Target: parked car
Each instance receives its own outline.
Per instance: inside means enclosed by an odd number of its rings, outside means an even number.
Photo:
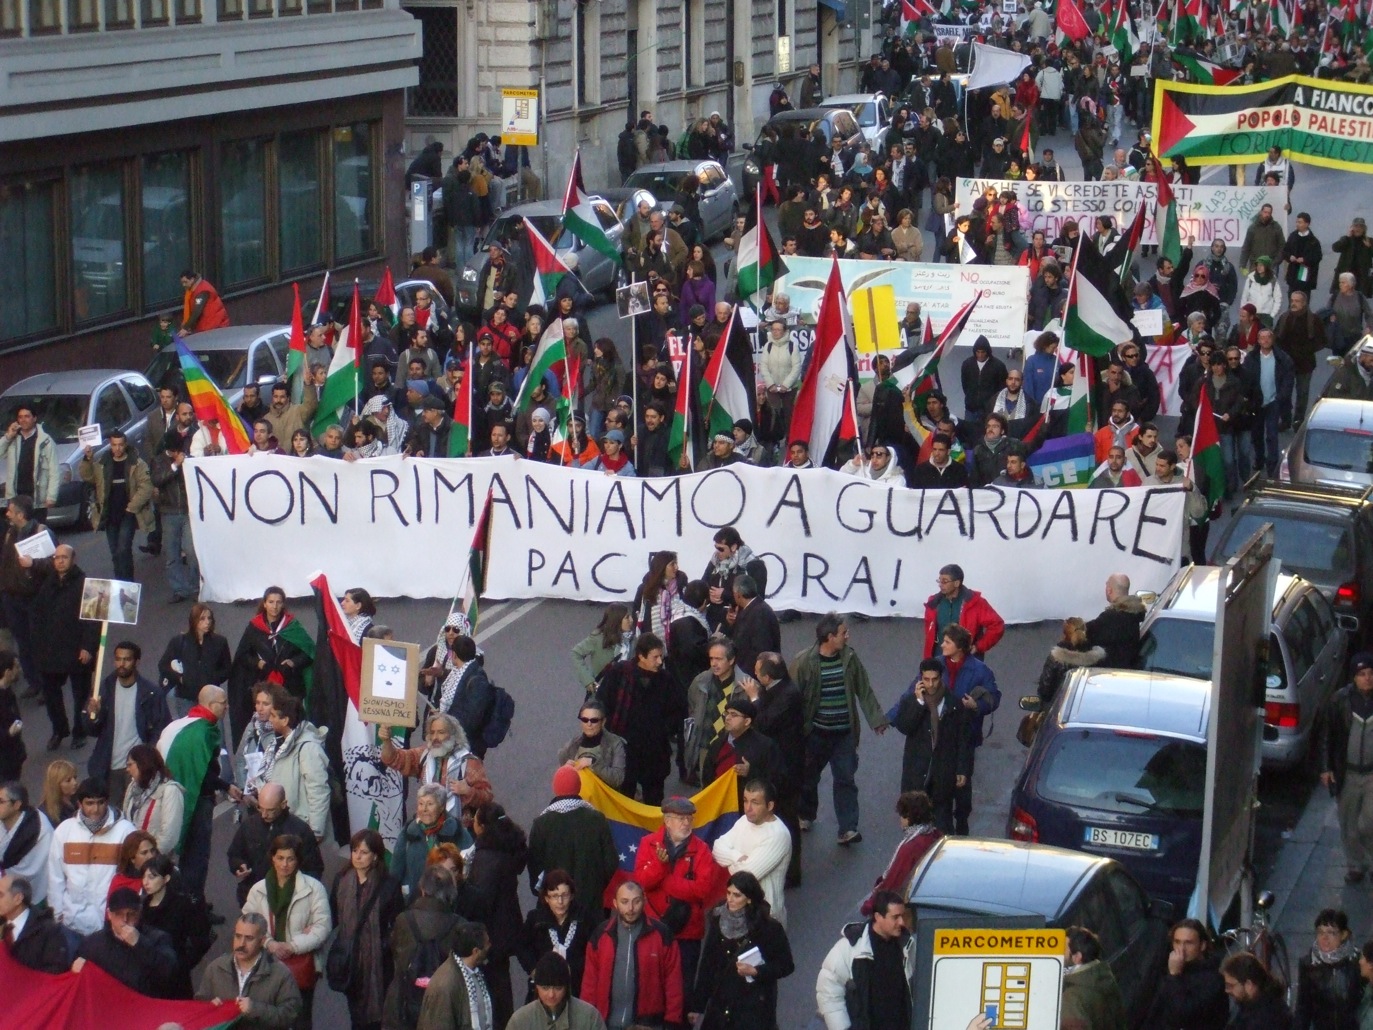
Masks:
[[[285,375],[291,327],[268,325],[234,325],[228,327],[196,333],[186,338],[186,344],[231,405],[237,405],[241,399],[243,387],[249,383],[268,386]],[[157,387],[169,385],[180,392],[185,385],[176,349],[169,347],[156,354],[146,370],[146,379]]]
[[[158,408],[156,391],[146,377],[134,371],[107,369],[91,369],[44,373],[23,379],[0,394],[0,426],[9,427],[20,405],[32,407],[40,425],[54,441],[59,467],[58,503],[47,511],[43,521],[54,527],[83,526],[87,516],[87,487],[76,474],[76,467],[84,455],[78,441],[79,427],[98,423],[103,441],[95,453],[97,458],[108,450],[107,435],[116,428],[123,430],[131,446],[141,448],[146,431],[147,419]],[[5,497],[7,479],[0,479],[0,498]]]
[[[739,204],[734,185],[721,165],[713,160],[677,160],[642,166],[629,176],[621,189],[632,191],[644,190],[655,198],[657,208],[666,214],[672,206],[684,180],[694,176],[699,184],[696,192],[700,221],[698,226],[701,240],[709,241],[725,236],[732,227],[734,218],[739,212]]]
[[[395,283],[393,288],[400,307],[413,306],[416,292],[420,287],[428,288],[434,306],[442,317],[451,313],[447,303],[432,282],[426,279],[411,278]],[[352,295],[352,280],[341,277],[331,279],[329,302],[330,318],[339,325],[347,325],[350,316]],[[302,316],[304,325],[308,326],[317,323],[316,312],[319,299],[317,294],[309,297],[302,297]],[[359,280],[359,299],[365,315],[365,305],[374,298],[379,282],[376,278]]]
[[[985,838],[947,836],[937,841],[915,870],[906,893],[919,921],[938,925],[979,926],[977,920],[1014,921],[1013,925],[1058,928],[1080,925],[1093,929],[1100,939],[1104,956],[1120,987],[1132,1027],[1141,1027],[1148,1013],[1157,984],[1164,971],[1168,949],[1167,930],[1175,915],[1171,905],[1149,897],[1124,866],[1110,858],[1040,845]],[[917,990],[930,983],[929,953],[918,954]]]
[[[885,153],[884,143],[890,122],[891,106],[887,97],[882,93],[860,94],[856,93],[838,95],[827,98],[820,105],[825,108],[841,108],[850,112],[856,120],[866,141],[871,145],[876,153]]]
[[[561,200],[527,202],[505,210],[496,218],[478,244],[476,252],[466,258],[465,265],[455,279],[456,307],[464,317],[477,319],[478,277],[488,257],[487,248],[494,243],[504,246],[522,227],[524,217],[548,240],[558,254],[573,270],[582,284],[592,293],[610,293],[615,286],[619,265],[563,229]],[[589,203],[611,242],[619,248],[623,227],[613,207],[600,196],[592,196]]]
[[[1348,642],[1334,611],[1320,590],[1297,574],[1278,575],[1273,602],[1269,669],[1267,674],[1262,758],[1265,768],[1288,769],[1300,763],[1307,754],[1321,705],[1343,682]],[[1180,568],[1146,615],[1142,630],[1138,668],[1154,673],[1211,679],[1217,592],[1223,570],[1214,566],[1193,566]]]
[[[1136,671],[1086,668],[1073,671],[1048,706],[1012,794],[1007,833],[1012,839],[1053,845],[1117,859],[1147,891],[1184,911],[1195,888],[1201,847],[1210,681]],[[1038,698],[1024,698],[1021,707],[1036,711]]]
[[[1373,485],[1373,403],[1339,398],[1326,398],[1317,401],[1296,431],[1284,455],[1279,476],[1282,481],[1323,485]]]
[[[1315,584],[1332,604],[1340,622],[1357,646],[1370,642],[1370,617],[1373,609],[1373,487],[1290,484],[1260,481],[1255,476],[1246,485],[1246,498],[1215,544],[1210,555],[1212,564],[1221,564],[1266,522],[1272,522],[1275,532],[1274,556],[1281,561],[1284,568]]]
[[[803,144],[818,129],[824,136],[827,146],[837,133],[844,140],[846,146],[855,147],[865,142],[865,136],[853,115],[848,109],[819,107],[782,112],[768,121],[760,130],[758,140],[753,144],[745,144],[744,149],[754,151],[769,130],[775,134],[781,146],[795,146]],[[750,153],[743,163],[744,192],[747,197],[753,198],[761,173],[755,154]]]

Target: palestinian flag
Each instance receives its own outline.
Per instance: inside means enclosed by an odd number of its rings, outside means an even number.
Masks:
[[[299,287],[299,283],[292,283],[294,302],[292,309],[290,336],[288,347],[286,376],[291,388],[292,403],[300,403],[303,394],[306,351]]]
[[[564,227],[579,239],[618,266],[622,261],[620,251],[607,235],[593,209],[583,184],[579,149],[574,158],[564,199],[562,216]]]
[[[103,1030],[112,1026],[141,1029],[175,1025],[183,1030],[227,1030],[241,1018],[234,999],[216,1005],[205,1001],[155,999],[130,989],[93,962],[87,962],[79,973],[49,974],[35,971],[19,963],[8,947],[0,947],[0,988],[4,993],[4,1026],[48,1030]],[[732,775],[728,785],[732,798],[736,789]]]
[[[472,345],[469,341],[467,357],[462,366],[463,372],[462,387],[455,392],[454,405],[448,448],[448,457],[465,457],[471,454],[472,412]]]
[[[1111,295],[1120,291],[1119,282],[1111,274],[1109,269],[1094,266],[1105,265],[1098,256],[1089,268],[1083,268],[1081,257],[1086,245],[1080,241],[1069,276],[1069,292],[1064,321],[1064,341],[1073,348],[1093,356],[1106,356],[1119,343],[1133,339],[1133,329],[1129,322],[1118,313],[1112,302]]]
[[[1168,259],[1176,265],[1181,259],[1181,249],[1176,198],[1171,185],[1168,181],[1166,174],[1161,174],[1156,182],[1158,192],[1155,210],[1155,219],[1156,231],[1159,242],[1159,257]]]
[[[188,397],[193,407],[197,421],[203,425],[213,421],[217,423],[227,453],[235,455],[247,453],[251,438],[239,415],[229,404],[214,382],[205,371],[200,362],[178,335],[173,337]]]
[[[1090,432],[1091,418],[1090,390],[1091,376],[1091,360],[1085,355],[1070,352],[1062,357],[1075,368],[1072,385],[1054,387],[1046,395],[1041,408],[1045,419],[1052,413],[1067,408],[1067,418],[1063,436]]]
[[[1268,33],[1276,32],[1284,38],[1290,38],[1293,31],[1292,16],[1283,0],[1269,0],[1268,5],[1267,28]]]
[[[312,435],[317,438],[332,424],[340,423],[345,409],[356,404],[360,390],[360,353],[357,348],[361,337],[360,301],[358,284],[355,279],[348,326],[340,335],[321,394],[317,411],[312,426]]]
[[[914,408],[919,415],[925,415],[928,397],[938,387],[938,370],[941,359],[956,346],[982,294],[978,292],[973,299],[958,310],[947,324],[935,343],[934,350],[917,358],[909,365],[895,373],[896,382],[903,387],[911,383],[911,395]],[[926,339],[933,335],[932,321],[927,321]]]
[[[362,649],[354,637],[325,575],[321,571],[311,576],[318,620],[314,690],[309,704],[308,719],[325,732],[324,743],[332,778],[345,785],[344,803],[330,807],[335,841],[342,847],[356,830],[371,828],[381,833],[388,851],[392,850],[403,826],[403,782],[399,774],[382,765],[375,727],[363,723],[359,716]]]
[[[786,274],[786,268],[762,218],[763,188],[760,180],[757,190],[756,201],[749,216],[749,222],[739,244],[738,255],[738,295],[756,309],[760,309],[762,300],[777,279]]]
[[[1126,288],[1131,280],[1131,272],[1134,256],[1138,250],[1143,237],[1146,220],[1146,206],[1140,203],[1128,232],[1124,234],[1106,257],[1108,263],[1113,267],[1118,269],[1118,277],[1122,288]]]
[[[182,822],[181,835],[177,850],[182,850],[192,822],[191,814],[200,796],[201,787],[211,762],[217,759],[222,749],[222,732],[216,716],[208,709],[196,704],[187,715],[168,724],[159,737],[157,747],[172,774],[172,778],[185,789],[185,815]]]
[[[1070,43],[1077,44],[1092,34],[1077,0],[1059,0],[1055,14],[1056,34],[1060,47]]]
[[[558,284],[571,271],[558,255],[549,242],[526,217],[522,219],[527,233],[534,263],[535,272],[531,302],[547,309],[548,299],[555,296]]]
[[[399,318],[400,302],[395,293],[392,275],[388,266],[383,269],[382,277],[376,291],[373,299],[379,306],[388,309],[391,313],[391,321],[393,326]]]
[[[837,256],[832,264],[818,312],[818,319],[814,332],[812,353],[797,394],[789,433],[790,439],[807,441],[815,465],[825,465],[831,455],[833,439],[844,416],[845,383],[857,378],[857,365],[852,343],[853,335],[849,309],[842,282]]]
[[[1203,58],[1191,51],[1179,49],[1173,51],[1171,57],[1173,63],[1188,73],[1197,83],[1212,86],[1224,86],[1239,78],[1241,71],[1234,69],[1226,68]]]
[[[718,342],[707,363],[699,387],[699,399],[708,434],[731,433],[735,422],[741,419],[754,420],[756,395],[752,387],[755,381],[752,348],[748,335],[739,323],[739,310],[736,305],[727,329]]]
[[[461,603],[461,609],[468,622],[468,635],[475,640],[479,621],[479,603],[486,584],[489,561],[491,536],[493,491],[489,488],[477,521],[468,557],[467,572],[463,589],[450,608],[450,615]]]
[[[1193,433],[1192,447],[1191,478],[1208,498],[1208,511],[1223,499],[1225,491],[1225,474],[1216,421],[1208,392],[1203,381],[1199,394]]]
[[[691,431],[691,392],[689,387],[691,372],[692,348],[687,346],[684,362],[677,376],[679,385],[676,392],[668,443],[670,467],[675,470],[689,472],[694,470],[694,452]]]
[[[554,370],[561,363],[566,370],[567,354],[561,319],[555,319],[545,329],[514,404],[513,411],[518,412],[533,408],[532,394],[534,385],[543,381],[547,373]]]
[[[1135,31],[1126,0],[1121,0],[1108,23],[1110,25],[1109,36],[1112,44],[1118,52],[1121,68],[1128,68],[1132,62],[1133,56],[1139,48],[1139,40]]]
[[[1201,14],[1204,0],[1178,0],[1178,13],[1173,24],[1170,45],[1175,46],[1180,43],[1203,39],[1201,24]]]

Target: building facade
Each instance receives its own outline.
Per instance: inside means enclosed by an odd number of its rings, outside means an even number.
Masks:
[[[827,93],[854,89],[861,41],[841,0],[554,0],[405,0],[405,8],[424,25],[424,54],[420,63],[420,82],[407,99],[407,143],[411,153],[438,139],[450,155],[477,132],[498,133],[502,88],[541,89],[542,139],[529,158],[548,195],[561,195],[575,151],[580,147],[588,189],[619,183],[614,151],[619,133],[643,110],[650,110],[656,123],[668,126],[674,143],[691,120],[718,111],[735,132],[736,144],[751,143],[768,116],[768,98],[779,77],[791,92],[813,61],[821,64]]]
[[[338,277],[374,275],[384,260],[400,270],[407,255],[403,200],[405,89],[416,85],[421,26],[393,0],[0,0],[0,232],[10,261],[11,281],[0,295],[0,385],[37,371],[96,366],[143,368],[156,313],[181,309],[180,272],[197,270],[218,287],[238,324],[289,322],[293,280],[308,297],[326,268]]]

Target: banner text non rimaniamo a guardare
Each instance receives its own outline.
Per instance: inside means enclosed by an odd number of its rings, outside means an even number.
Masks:
[[[377,596],[452,598],[461,585],[472,527],[489,487],[494,501],[488,596],[506,598],[551,597],[603,601],[631,599],[655,550],[677,550],[683,569],[695,577],[705,569],[717,529],[733,525],[768,565],[767,597],[774,606],[812,612],[839,610],[879,615],[919,616],[943,563],[961,563],[969,585],[984,592],[1010,623],[1096,612],[1106,575],[1125,572],[1139,589],[1160,589],[1177,564],[1184,521],[1182,492],[1170,489],[1086,490],[906,490],[823,470],[759,469],[744,465],[674,478],[623,478],[514,459],[378,459],[348,463],[329,458],[243,457],[188,459],[187,479],[194,539],[207,602],[258,598],[267,585],[280,584],[292,595],[306,594],[311,573],[323,567],[339,589],[361,585]]]

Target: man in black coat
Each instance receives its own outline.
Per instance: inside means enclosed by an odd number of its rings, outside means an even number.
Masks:
[[[70,964],[65,938],[49,908],[33,909],[33,885],[26,877],[11,874],[0,878],[0,919],[4,920],[3,936],[12,958],[23,965],[39,972],[54,974],[66,972]]]
[[[71,968],[78,973],[88,960],[133,991],[143,994],[155,994],[178,969],[177,957],[171,938],[167,933],[152,927],[140,927],[142,907],[140,897],[132,888],[122,887],[115,890],[108,899],[106,921],[100,930],[84,939],[78,948],[77,957]]]
[[[611,666],[601,678],[596,696],[607,709],[607,729],[624,738],[626,745],[626,772],[620,791],[628,797],[634,798],[636,787],[640,789],[643,804],[659,806],[663,799],[665,782],[670,766],[670,746],[674,731],[684,716],[672,678],[663,668],[665,649],[662,640],[652,633],[644,633],[636,640],[634,657]]]
[[[270,847],[272,839],[285,834],[295,835],[301,842],[299,857],[299,870],[317,879],[323,879],[324,863],[314,834],[307,822],[289,811],[283,786],[268,782],[258,790],[256,808],[245,808],[241,821],[227,851],[228,866],[237,881],[237,894],[240,907],[245,903],[251,886],[263,878],[270,867]]]
[[[778,652],[765,652],[758,657],[754,667],[755,681],[741,680],[741,688],[753,702],[757,711],[753,724],[754,730],[772,739],[780,749],[786,766],[786,774],[782,784],[777,785],[777,815],[792,835],[792,851],[786,879],[786,887],[800,886],[801,880],[801,855],[802,841],[799,824],[799,800],[804,778],[805,739],[803,694],[791,678],[785,661]]]
[[[758,586],[760,595],[766,593],[767,568],[765,563],[754,555],[735,527],[727,526],[714,533],[714,553],[707,565],[702,577],[708,587],[709,602],[705,612],[711,629],[720,630],[733,598],[732,586],[735,578],[744,574],[750,575]]]
[[[704,779],[709,783],[733,767],[738,777],[739,806],[742,811],[744,786],[749,780],[760,779],[767,781],[775,789],[794,789],[792,784],[787,782],[788,770],[786,760],[776,742],[752,728],[757,716],[757,706],[741,691],[735,691],[725,703],[724,730],[712,743],[707,753]]]
[[[421,402],[417,418],[408,435],[405,445],[406,454],[412,457],[448,458],[449,439],[453,426],[451,418],[445,413],[447,405],[437,397],[429,395]]]
[[[903,754],[901,792],[920,790],[928,795],[933,806],[935,824],[946,834],[953,833],[955,791],[969,783],[973,769],[973,726],[970,711],[950,696],[943,678],[943,665],[939,659],[930,658],[921,661],[919,677],[888,714],[891,724],[906,737]]]
[[[755,667],[758,657],[761,653],[779,651],[781,647],[780,626],[776,614],[761,596],[757,582],[748,574],[735,577],[732,586],[735,607],[721,628],[734,642],[737,666],[748,672]]]
[[[1087,623],[1086,627],[1089,645],[1102,647],[1107,653],[1102,665],[1109,668],[1132,668],[1138,654],[1140,645],[1140,631],[1145,614],[1145,606],[1136,595],[1132,594],[1129,577],[1123,574],[1112,574],[1106,581],[1105,591],[1108,604],[1101,614]]]
[[[1225,1026],[1229,1017],[1229,1004],[1217,957],[1212,954],[1211,941],[1204,925],[1196,919],[1182,919],[1170,929],[1170,950],[1167,961],[1167,975],[1161,979],[1145,1026],[1164,1028],[1217,1028]]]
[[[961,370],[961,380],[965,401],[965,412],[964,421],[976,424],[980,434],[980,425],[990,411],[997,395],[1006,386],[1007,368],[1002,361],[993,356],[990,344],[985,336],[978,336],[973,346],[973,354],[962,363]]]
[[[165,697],[161,688],[141,675],[137,669],[142,649],[134,642],[125,639],[114,646],[114,671],[103,679],[98,690],[79,715],[87,734],[96,738],[88,764],[89,776],[105,783],[111,798],[123,798],[129,782],[126,770],[127,754],[114,754],[116,724],[123,704],[133,703],[134,721],[138,742],[155,745],[170,719]]]
[[[62,694],[64,683],[70,682],[75,726],[73,750],[85,747],[86,738],[80,715],[90,697],[94,657],[98,649],[99,623],[78,618],[86,574],[75,563],[75,551],[70,545],[61,544],[50,558],[35,560],[20,555],[20,565],[30,564],[38,587],[32,603],[33,627],[33,659],[41,676],[45,704],[51,728],[48,750],[54,750],[72,730]]]

